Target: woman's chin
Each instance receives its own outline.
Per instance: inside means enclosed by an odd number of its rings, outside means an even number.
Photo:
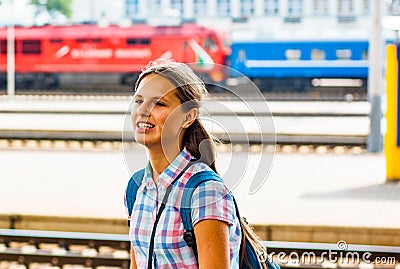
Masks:
[[[153,145],[158,143],[154,143],[150,137],[145,138],[147,137],[146,136],[141,134],[142,135],[136,135],[135,137],[135,141],[138,143],[143,145],[147,147],[151,147]]]
[[[135,140],[137,143],[144,145],[149,144],[149,143],[148,139],[146,139],[143,137],[136,137]]]
[[[141,133],[136,133],[135,131],[135,141],[140,144],[143,144],[144,145],[146,141],[145,135]]]

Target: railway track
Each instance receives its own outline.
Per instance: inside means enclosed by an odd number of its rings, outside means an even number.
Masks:
[[[65,265],[83,265],[87,267],[95,268],[101,266],[111,266],[125,269],[129,269],[129,251],[130,245],[126,235],[108,234],[98,234],[62,232],[51,232],[19,230],[0,230],[0,264],[6,262],[15,262],[28,268],[33,264],[42,264],[42,266],[55,266],[62,267]],[[6,263],[2,268],[7,267]]]
[[[348,148],[364,148],[367,140],[369,119],[368,120],[369,106],[368,102],[269,102],[267,107],[264,101],[252,101],[206,100],[201,115],[205,116],[205,123],[212,133],[224,143],[236,145],[277,145],[285,148],[289,146],[310,152],[320,151],[321,146],[328,148],[337,148],[337,146]],[[123,133],[127,123],[127,112],[130,102],[130,97],[126,96],[88,96],[82,97],[61,95],[59,96],[17,96],[13,99],[0,98],[0,140],[0,147],[7,148],[17,145],[21,148],[115,148],[122,139]]]
[[[80,140],[54,140],[32,139],[0,139],[0,150],[16,149],[25,150],[92,150],[97,151],[124,150],[131,150],[141,146],[133,142],[131,143],[125,143],[118,141],[102,141]],[[217,150],[220,152],[268,152],[291,153],[310,153],[323,154],[327,153],[338,154],[362,154],[367,152],[365,145],[350,144],[346,145],[308,144],[301,145],[297,144],[289,144],[265,145],[255,144],[225,143],[217,145]]]
[[[236,94],[247,100],[259,100],[261,94],[266,100],[275,101],[366,101],[367,99],[366,90],[362,88],[340,88],[336,87],[332,88],[319,88],[315,87],[310,90],[301,92],[283,91],[278,91],[270,92],[266,91],[256,92],[247,92],[248,85],[239,89],[232,87],[229,91],[219,92],[210,92],[213,98],[222,100],[235,100],[238,98]],[[94,88],[88,88],[84,89],[80,88],[68,88],[49,90],[45,90],[25,89],[16,91],[18,96],[49,96],[53,97],[58,96],[65,96],[72,97],[77,96],[81,98],[97,96],[105,98],[114,96],[119,97],[128,97],[133,95],[132,87],[122,86],[121,87],[107,88],[98,87]],[[0,96],[6,94],[6,92],[3,88],[0,92]]]
[[[11,268],[16,265],[22,265],[28,268],[34,264],[38,268],[48,268],[49,265],[61,268],[65,265],[82,265],[86,267],[96,268],[100,266],[111,266],[124,269],[129,268],[129,255],[130,243],[127,235],[44,231],[0,229],[0,264],[2,268]],[[270,259],[274,259],[283,268],[375,268],[390,269],[398,268],[400,261],[400,247],[393,247],[362,245],[349,245],[344,241],[340,241],[336,244],[264,241],[269,253]]]

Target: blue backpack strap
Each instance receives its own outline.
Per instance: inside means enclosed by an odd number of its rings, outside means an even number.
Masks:
[[[192,223],[191,210],[191,199],[193,195],[195,189],[201,184],[210,180],[215,181],[223,182],[219,175],[212,171],[203,171],[195,174],[190,178],[185,186],[182,196],[180,211],[181,216],[183,224],[185,230],[184,235],[184,239],[188,246],[192,248],[196,259],[198,259],[197,245],[195,237]]]
[[[135,202],[137,194],[138,189],[143,179],[145,171],[145,169],[141,169],[133,174],[128,183],[128,185],[126,189],[126,200],[129,217],[128,222],[128,226],[130,226],[130,218],[132,214],[133,206]]]

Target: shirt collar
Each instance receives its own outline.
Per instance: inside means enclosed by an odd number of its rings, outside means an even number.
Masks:
[[[158,180],[158,186],[165,190],[174,180],[181,172],[185,168],[192,158],[192,156],[188,150],[185,147],[178,155],[164,171],[159,175]],[[152,172],[150,160],[146,166],[145,173],[145,178],[146,186],[148,187],[155,186],[152,178]]]

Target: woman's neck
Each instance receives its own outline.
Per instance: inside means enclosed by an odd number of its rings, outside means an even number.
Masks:
[[[152,148],[148,148],[149,155],[149,159],[151,164],[153,177],[154,182],[157,184],[157,179],[160,174],[167,168],[176,157],[180,154],[181,150],[177,147],[163,147],[158,149]]]

